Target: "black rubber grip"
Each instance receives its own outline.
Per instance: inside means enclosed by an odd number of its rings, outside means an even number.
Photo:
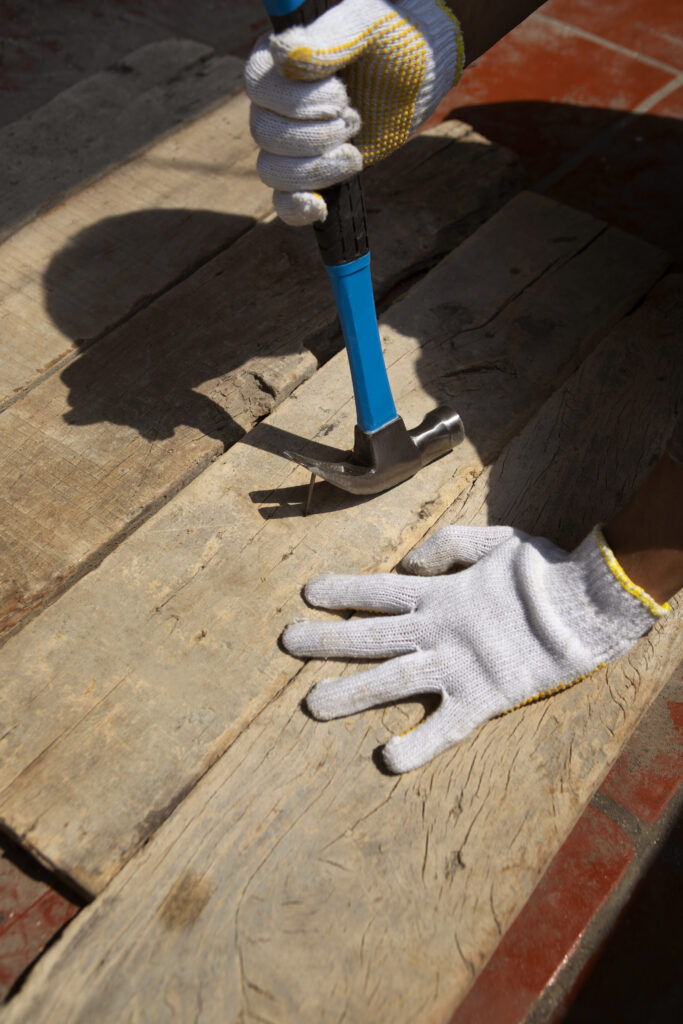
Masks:
[[[279,33],[290,27],[297,25],[307,26],[328,10],[337,4],[341,0],[305,0],[297,9],[286,15],[271,15],[271,22],[275,33]]]
[[[323,262],[330,267],[350,262],[367,253],[369,249],[365,209],[360,174],[354,177],[320,192],[326,202],[328,213],[326,221],[314,223],[314,227]],[[271,16],[271,23],[276,34],[294,25],[308,25],[327,10],[336,5],[341,0],[304,0],[303,4],[288,15]]]

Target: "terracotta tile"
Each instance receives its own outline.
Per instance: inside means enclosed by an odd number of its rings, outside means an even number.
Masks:
[[[543,9],[543,13],[606,39],[624,47],[683,70],[683,8],[679,0],[611,0],[607,3],[594,0],[548,0]]]
[[[601,790],[636,816],[651,824],[657,820],[677,791],[683,780],[683,685],[679,684],[677,693],[670,693],[671,688],[656,701],[604,781]]]
[[[10,925],[12,919],[26,911],[45,892],[46,886],[21,872],[17,867],[4,857],[0,855],[0,937]]]
[[[608,817],[590,805],[550,865],[546,873],[524,908],[503,938],[492,958],[452,1018],[451,1024],[519,1024],[526,1016],[555,974],[574,950],[590,920],[617,884],[634,855],[634,847],[623,831]]]
[[[51,887],[49,875],[38,865],[7,841],[3,839],[0,851],[0,1002],[17,979],[42,951],[56,933],[78,910],[77,904]]]
[[[34,904],[20,915],[13,916],[9,924],[0,935],[0,1001],[5,996],[13,984],[42,951],[62,926],[76,914],[78,908],[53,891],[47,890]]]
[[[651,112],[638,116],[622,131],[608,139],[574,170],[553,185],[549,194],[563,202],[577,207],[657,245],[674,256],[680,269],[683,265],[683,237],[678,227],[683,221],[683,192],[679,186],[683,154],[683,87],[660,102]]]
[[[668,73],[578,37],[560,33],[543,21],[531,16],[465,71],[461,83],[444,98],[435,115],[436,119],[453,116],[469,123],[491,140],[508,146],[518,153],[534,181],[556,168],[580,148],[593,140],[623,112],[629,111],[673,79]]]
[[[683,119],[683,85],[671,93],[651,108],[648,112],[648,116],[657,116]]]

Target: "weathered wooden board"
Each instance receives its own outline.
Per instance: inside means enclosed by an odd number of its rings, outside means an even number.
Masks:
[[[0,129],[0,241],[42,210],[60,201],[77,189],[130,157],[166,133],[242,89],[243,62],[233,56],[218,56],[211,48],[191,39],[168,39],[143,46],[105,70],[91,76],[66,89],[38,109]]]
[[[298,667],[275,643],[282,625],[301,609],[297,581],[331,566],[345,550],[349,569],[368,570],[390,566],[453,500],[482,462],[498,453],[509,436],[509,422],[520,425],[567,376],[585,346],[639,298],[664,265],[660,253],[571,209],[532,194],[521,194],[444,261],[392,309],[382,331],[391,378],[407,423],[417,423],[446,389],[458,406],[462,403],[471,440],[400,487],[365,504],[321,487],[318,516],[301,517],[305,472],[272,453],[299,445],[301,434],[346,446],[355,420],[344,354],[334,358],[291,396],[278,411],[206,471],[76,586],[8,642],[0,653],[0,673],[6,681],[0,700],[0,819],[32,850],[87,891],[97,892]],[[530,315],[537,294],[540,306],[553,308],[557,326],[548,347]],[[471,363],[479,339],[489,359],[507,366],[501,374]],[[613,269],[605,279],[584,273],[584,264],[594,267],[594,246]],[[508,412],[504,424],[494,411],[500,406]],[[88,528],[84,515],[76,529]]]
[[[422,769],[402,777],[383,776],[372,761],[373,749],[420,718],[419,704],[373,711],[334,722],[316,723],[300,711],[300,700],[330,665],[307,663],[287,689],[256,718],[156,834],[44,957],[7,1011],[7,1023],[52,1021],[56,1004],[69,1022],[203,1020],[208,1022],[387,1021],[444,1024],[514,919],[642,714],[681,658],[681,600],[671,618],[659,624],[631,653],[593,678],[557,697],[487,723],[469,738]],[[679,342],[683,297],[680,277],[661,283],[636,313],[622,322],[463,496],[446,518],[479,525],[501,519],[572,543],[642,479],[673,421],[682,376]],[[328,542],[329,563],[343,569],[353,566],[358,527],[349,546],[335,551]],[[290,587],[302,583],[309,566],[300,562],[291,571]]]
[[[306,345],[324,358],[340,345],[335,308],[311,232],[272,223],[261,225],[47,379],[0,415],[0,636],[102,558],[120,539],[269,411],[317,366]],[[225,108],[179,133],[163,145],[176,147],[173,165],[186,168],[171,180],[176,201],[192,206],[183,189],[197,177],[198,201],[217,211],[148,210],[101,221],[77,236],[51,264],[47,312],[34,310],[21,326],[40,337],[89,338],[146,294],[169,286],[174,276],[228,237],[212,235],[212,224],[224,223],[229,179],[216,163],[210,174],[196,174],[195,150],[207,165],[224,142]],[[492,214],[519,187],[520,167],[510,152],[491,145],[460,123],[451,123],[419,138],[368,176],[371,231],[376,226],[375,283],[380,298],[430,264]],[[155,176],[161,150],[156,147],[100,185],[119,197],[119,176],[134,173],[163,191],[166,175]],[[129,241],[145,241],[138,258],[118,234],[121,223],[135,226]],[[25,355],[16,337],[17,319],[6,317],[8,350]],[[235,166],[245,202],[264,202],[250,198],[253,175]],[[94,213],[86,192],[62,209],[63,217],[72,207]],[[235,146],[248,148],[241,120]],[[44,231],[48,217],[21,234]],[[643,280],[649,281],[653,262],[648,254]],[[162,253],[152,261],[152,250],[162,240]],[[40,261],[24,253],[28,265],[37,268]],[[132,200],[144,206],[148,200],[138,192]],[[154,265],[148,273],[140,262],[146,258]],[[34,273],[27,287],[39,287]]]
[[[241,93],[156,144],[21,229],[0,247],[0,407],[165,290],[225,248],[271,210],[270,194],[255,174],[256,148],[249,133],[247,98]],[[370,230],[375,238],[374,261],[380,298],[396,281],[434,263],[486,219],[520,188],[523,175],[517,158],[510,151],[490,144],[466,125],[453,121],[418,137],[399,154],[368,172]],[[278,235],[262,240],[264,245],[277,246]],[[286,232],[308,238],[309,232]]]
[[[89,343],[245,232],[271,209],[270,193],[260,182],[255,172],[256,150],[248,129],[248,101],[241,93],[161,141],[23,227],[0,246],[0,404],[17,395],[71,354]]]

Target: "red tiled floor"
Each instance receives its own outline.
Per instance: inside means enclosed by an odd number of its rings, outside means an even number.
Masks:
[[[624,47],[683,70],[683,4],[678,0],[586,0],[550,0],[542,7],[542,13],[599,36]]]
[[[666,700],[657,701],[648,715],[635,732],[629,744],[617,761],[603,783],[601,790],[640,819],[652,824],[658,819],[676,792],[683,778],[683,672],[679,678],[678,692],[669,692]]]
[[[648,112],[649,115],[654,116],[668,117],[674,119],[683,119],[683,86],[681,86],[653,106]]]
[[[556,168],[602,132],[610,111],[627,112],[674,79],[670,73],[575,35],[565,34],[542,19],[532,16],[480,58],[464,73],[461,83],[444,98],[434,117],[453,116],[472,124],[487,137],[517,151],[534,181]],[[531,117],[520,117],[520,104]]]
[[[42,951],[60,928],[73,917],[77,909],[55,892],[48,890],[37,901],[20,916],[15,915],[9,925],[0,935],[0,1000],[6,995],[14,983]]]
[[[615,822],[590,805],[556,856],[530,899],[502,940],[492,958],[452,1018],[451,1024],[520,1024],[563,963],[571,955],[590,920],[618,883],[634,855],[633,844]]]

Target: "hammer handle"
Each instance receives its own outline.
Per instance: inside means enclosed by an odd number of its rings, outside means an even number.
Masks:
[[[356,175],[349,180],[320,191],[327,205],[328,214],[325,221],[313,224],[323,262],[328,266],[335,266],[351,262],[369,251],[365,209],[360,176]],[[340,0],[264,0],[275,32],[279,33],[294,25],[307,26],[327,10],[336,5]]]
[[[332,288],[345,342],[352,378],[358,425],[363,432],[373,433],[398,418],[385,365],[379,333],[373,293],[365,212],[360,177],[356,177],[321,191],[329,210],[325,222],[314,225],[320,250]],[[307,25],[340,0],[264,0],[275,31],[280,32],[293,25]]]

